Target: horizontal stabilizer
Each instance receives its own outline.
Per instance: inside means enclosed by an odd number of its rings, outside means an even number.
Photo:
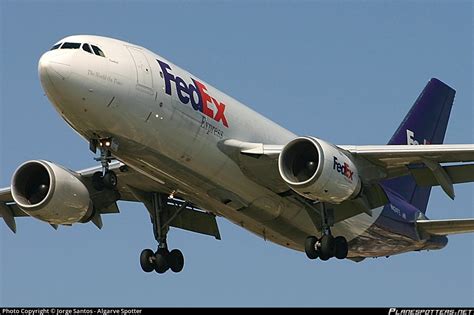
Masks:
[[[421,220],[415,221],[419,232],[427,233],[433,235],[445,235],[467,233],[474,232],[474,219],[453,219],[449,220]]]

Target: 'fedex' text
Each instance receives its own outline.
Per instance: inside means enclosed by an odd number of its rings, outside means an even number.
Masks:
[[[344,162],[343,164],[339,163],[337,157],[333,156],[334,161],[333,166],[333,170],[335,170],[339,173],[344,176],[348,179],[352,181],[353,179],[353,174],[354,172],[350,169],[348,164]]]
[[[168,95],[172,96],[171,87],[171,82],[174,82],[176,88],[176,92],[179,99],[183,104],[188,104],[190,101],[193,109],[202,113],[217,122],[221,122],[225,127],[229,127],[225,114],[226,105],[208,94],[206,85],[194,79],[190,79],[194,82],[187,84],[181,77],[173,75],[170,71],[172,70],[168,64],[162,61],[157,60],[162,70],[165,82],[165,91]],[[208,106],[213,103],[213,108]]]

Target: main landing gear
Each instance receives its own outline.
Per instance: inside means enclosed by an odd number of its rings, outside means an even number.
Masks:
[[[326,234],[328,235],[324,235],[319,239],[314,236],[310,236],[306,238],[305,245],[305,253],[309,259],[315,259],[319,257],[321,260],[325,261],[332,257],[336,257],[338,259],[346,259],[348,252],[348,245],[347,241],[344,237],[340,236],[334,238],[331,234]]]
[[[107,138],[99,140],[95,143],[97,145],[93,148],[99,148],[100,152],[100,156],[94,160],[100,161],[102,166],[102,171],[99,171],[93,174],[92,179],[93,186],[96,190],[101,191],[105,189],[115,189],[117,185],[117,177],[115,173],[109,169],[109,164],[113,159],[110,150],[112,144],[112,140]]]
[[[169,269],[176,273],[182,271],[184,264],[184,257],[181,251],[177,249],[170,250],[169,252],[166,240],[168,229],[169,231],[169,226],[167,222],[163,222],[162,212],[167,198],[161,194],[153,193],[152,196],[152,203],[151,220],[152,218],[154,236],[158,243],[158,247],[156,252],[154,252],[150,249],[143,250],[140,256],[140,265],[144,272],[151,272],[154,270],[160,274],[164,273]],[[182,206],[185,207],[186,203]]]
[[[327,210],[323,202],[321,205],[322,208],[321,215],[323,223],[322,226],[323,230],[323,234],[321,238],[318,238],[314,236],[310,236],[306,238],[305,243],[305,253],[309,259],[315,259],[319,257],[321,260],[325,261],[335,256],[338,259],[345,259],[348,254],[348,244],[346,239],[342,236],[333,237],[330,227],[333,225],[329,217]]]

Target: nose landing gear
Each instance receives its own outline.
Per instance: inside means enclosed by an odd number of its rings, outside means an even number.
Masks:
[[[102,171],[99,171],[93,174],[92,181],[93,185],[96,190],[101,191],[105,188],[110,189],[115,189],[117,185],[117,177],[115,173],[109,169],[109,164],[114,158],[112,157],[110,149],[112,145],[112,139],[108,138],[92,141],[90,147],[94,153],[98,147],[101,155],[94,159],[100,162],[102,167]]]

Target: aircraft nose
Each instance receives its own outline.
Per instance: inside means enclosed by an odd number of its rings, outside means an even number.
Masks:
[[[61,81],[67,80],[71,72],[70,58],[67,54],[54,51],[48,51],[42,55],[38,63],[38,72],[42,83],[45,88],[50,84],[55,85]]]

